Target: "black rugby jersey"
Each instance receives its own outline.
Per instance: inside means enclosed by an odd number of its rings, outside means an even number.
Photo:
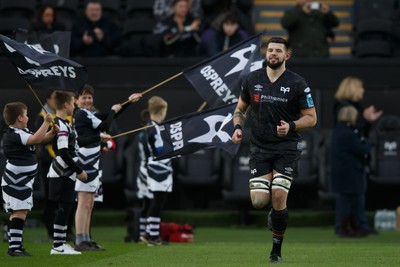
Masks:
[[[8,162],[14,165],[18,166],[22,166],[33,165],[37,163],[37,159],[35,153],[35,145],[26,145],[29,136],[33,135],[33,133],[27,129],[23,129],[10,127],[4,130],[3,140],[3,144],[4,154]]]
[[[265,68],[259,70],[252,72],[247,76],[242,85],[242,90],[241,97],[243,101],[250,104],[252,110],[250,119],[252,120],[252,136],[251,140],[255,145],[265,148],[271,148],[272,144],[284,141],[299,141],[302,137],[295,131],[289,131],[287,136],[277,136],[276,126],[280,124],[280,119],[287,122],[294,121],[300,118],[300,110],[314,107],[311,91],[304,79],[300,76],[290,70],[286,70],[274,83],[271,83],[267,75]]]

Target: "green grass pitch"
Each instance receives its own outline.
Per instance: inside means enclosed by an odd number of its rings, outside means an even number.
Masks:
[[[25,229],[24,247],[34,256],[17,258],[6,256],[7,243],[0,243],[0,266],[11,267],[35,267],[90,266],[97,267],[106,266],[111,267],[118,266],[197,266],[201,267],[210,266],[262,266],[269,265],[268,258],[271,246],[271,233],[265,229],[246,227],[220,227],[216,228],[200,227],[195,229],[195,239],[193,243],[173,243],[167,246],[153,247],[148,247],[144,244],[124,243],[123,239],[126,231],[124,227],[93,227],[93,235],[97,242],[109,250],[105,252],[84,252],[83,255],[71,256],[49,255],[51,244],[46,238],[45,230],[43,228]],[[280,266],[347,266],[351,267],[356,266],[400,266],[400,232],[385,232],[364,238],[341,238],[333,235],[333,229],[328,227],[312,228],[289,227],[287,231],[283,246],[283,261]]]

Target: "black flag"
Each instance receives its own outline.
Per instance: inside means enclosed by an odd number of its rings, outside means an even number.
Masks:
[[[71,32],[65,31],[56,31],[51,33],[33,32],[29,32],[25,30],[17,29],[15,35],[15,40],[22,43],[39,46],[39,49],[45,50],[47,51],[65,58],[69,58],[70,52],[70,48]]]
[[[204,100],[211,106],[215,107],[224,104],[235,103],[238,101],[241,91],[240,87],[242,77],[246,74],[262,67],[263,58],[261,54],[262,32],[236,45],[228,50],[217,55],[185,70],[183,72],[186,77]]]
[[[163,143],[163,148],[156,158],[157,160],[174,157],[181,155],[190,154],[204,148],[218,147],[223,149],[229,153],[232,157],[237,153],[239,146],[232,143],[231,138],[233,131],[233,124],[232,120],[235,107],[235,103],[233,103],[221,107],[200,112],[196,112],[184,115],[178,118],[175,118],[163,123],[159,127],[161,136]]]
[[[25,79],[33,88],[48,89],[62,89],[70,91],[76,91],[83,87],[87,80],[88,74],[85,67],[71,60],[59,56],[42,49],[39,47],[17,42],[2,35],[0,35],[0,48],[16,68],[21,77]]]

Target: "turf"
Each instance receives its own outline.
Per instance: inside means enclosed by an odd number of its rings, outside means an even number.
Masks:
[[[215,228],[197,227],[195,234],[195,241],[189,244],[177,243],[159,247],[148,247],[142,244],[124,243],[125,227],[93,227],[93,235],[101,245],[107,248],[107,252],[87,252],[79,256],[69,256],[49,255],[51,244],[45,237],[45,232],[43,228],[26,229],[24,244],[26,248],[33,256],[21,258],[9,257],[5,255],[7,248],[7,243],[0,243],[0,266],[40,267],[85,266],[99,267],[104,266],[190,266],[264,266],[268,264],[267,260],[271,245],[271,233],[265,229],[246,227],[221,227]],[[294,227],[288,229],[284,242],[282,266],[364,266],[400,266],[400,232],[385,232],[365,238],[340,238],[334,235],[331,227],[307,228]]]

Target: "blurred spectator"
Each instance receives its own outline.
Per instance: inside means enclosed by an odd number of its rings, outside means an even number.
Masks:
[[[240,28],[237,16],[234,13],[230,12],[225,14],[224,18],[220,27],[218,31],[212,28],[207,29],[202,35],[202,42],[201,46],[207,56],[212,56],[227,50],[234,45],[246,39],[250,35]]]
[[[87,4],[85,10],[85,16],[81,19],[73,26],[71,40],[71,54],[74,56],[91,57],[95,57],[113,55],[120,41],[120,34],[117,26],[111,21],[109,19],[102,16],[102,7],[100,1],[90,0]]]
[[[371,146],[360,133],[355,126],[358,112],[356,108],[352,106],[343,106],[338,112],[338,120],[332,134],[332,156],[331,173],[333,192],[337,193],[336,196],[335,219],[335,231],[339,236],[348,237],[361,237],[373,232],[369,226],[365,213],[365,197],[367,185],[367,181],[365,167],[365,159],[370,151]]]
[[[367,137],[369,136],[369,132],[372,122],[376,121],[383,113],[383,111],[377,111],[374,105],[371,105],[364,109],[362,102],[365,92],[362,80],[356,77],[349,76],[343,79],[340,84],[335,94],[336,101],[334,105],[334,122],[338,121],[337,120],[337,115],[340,108],[344,106],[351,106],[355,107],[358,112],[358,114],[355,127],[361,132],[361,134]]]
[[[154,6],[153,9],[154,18],[159,22],[169,17],[173,14],[173,6],[175,1],[173,0],[155,0]],[[201,0],[189,0],[189,12],[193,17],[194,19],[198,21],[197,23],[201,22],[201,21],[203,17],[203,11],[201,5]]]
[[[339,114],[342,109],[346,107],[353,107],[356,111],[356,116],[351,124],[353,131],[362,139],[368,137],[371,123],[379,119],[383,113],[382,109],[379,111],[372,105],[364,109],[362,102],[365,92],[362,80],[358,78],[349,76],[342,80],[335,94],[336,101],[334,105],[334,120],[335,124],[344,119],[341,119]],[[357,231],[356,235],[361,234],[363,235],[373,233],[377,233],[369,227],[367,219],[365,215],[365,194],[367,186],[366,177],[362,180],[352,181],[359,187],[336,192],[357,193],[357,199],[354,199],[355,203],[354,209],[352,212],[352,218],[348,218],[344,220],[351,219],[352,229]],[[332,179],[340,179],[343,168],[335,171],[335,166],[346,166],[341,163],[345,158],[345,156],[333,155],[332,158]],[[369,149],[362,158],[362,173],[363,177],[369,174]],[[343,222],[343,218],[336,217],[336,233],[340,233]],[[351,171],[357,172],[359,176],[361,175],[360,162],[357,171],[355,165]],[[343,188],[343,185],[333,185],[333,189]],[[360,159],[353,155],[353,160],[359,162]],[[332,146],[336,151],[341,148],[335,148],[336,144],[332,144]],[[345,199],[339,199],[338,202],[342,201]],[[335,130],[337,126],[335,125]],[[343,148],[343,146],[338,145]],[[335,159],[335,157],[340,159]]]
[[[173,14],[169,17],[163,20],[156,28],[154,32],[156,34],[161,34],[162,38],[162,48],[161,56],[176,57],[199,56],[199,48],[200,38],[198,25],[195,20],[189,12],[190,4],[189,0],[175,0],[173,6]]]
[[[288,41],[291,48],[293,57],[313,57],[320,58],[329,57],[329,46],[327,33],[334,27],[339,26],[339,20],[330,9],[328,5],[310,0],[296,0],[296,6],[285,11],[284,15],[281,20],[282,26],[288,31],[289,37]]]
[[[234,12],[238,19],[240,27],[244,30],[251,35],[255,34],[255,29],[253,19],[253,0],[202,0],[203,15],[205,28],[213,27],[218,30],[224,17],[224,13],[229,12]]]
[[[65,29],[64,25],[61,24],[57,22],[57,19],[55,9],[50,6],[46,5],[41,7],[37,13],[34,21],[33,26],[34,31],[36,31],[42,33],[51,33],[55,31],[64,31]]]

